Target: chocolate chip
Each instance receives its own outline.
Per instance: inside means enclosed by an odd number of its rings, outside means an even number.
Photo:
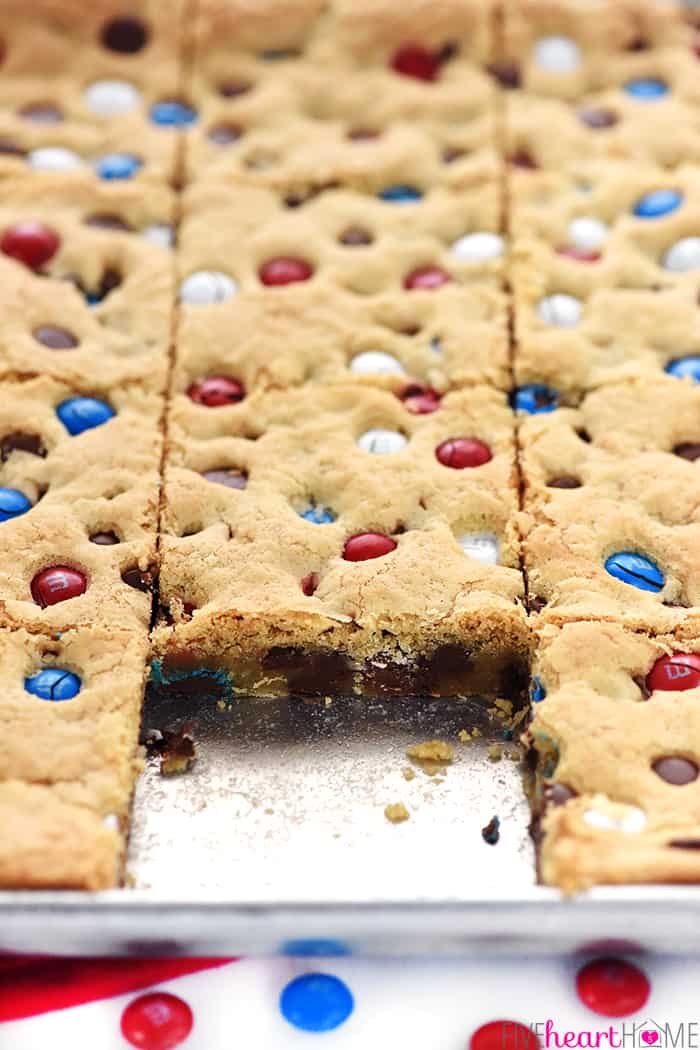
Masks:
[[[442,162],[448,164],[452,163],[466,155],[465,150],[455,147],[447,147],[443,150],[442,157]]]
[[[208,139],[218,145],[228,145],[240,139],[243,133],[240,127],[232,124],[222,123],[211,127],[208,131],[207,135]]]
[[[229,98],[233,98],[238,97],[250,91],[252,86],[250,83],[243,81],[228,81],[219,86],[219,93],[222,97]]]
[[[585,443],[589,444],[593,441],[587,430],[583,429],[580,429],[575,432],[578,438]]]
[[[36,341],[51,349],[58,350],[72,349],[78,346],[78,341],[72,333],[66,329],[54,326],[41,326],[34,330],[33,335]]]
[[[347,246],[362,246],[372,244],[374,239],[372,235],[366,230],[360,227],[349,227],[339,236],[339,242]]]
[[[0,154],[5,155],[22,157],[26,156],[27,151],[10,140],[4,139],[0,139]]]
[[[650,46],[649,42],[646,38],[638,37],[632,40],[627,46],[627,50],[631,52],[639,52],[648,50]]]
[[[351,141],[361,142],[374,140],[380,137],[381,133],[379,130],[367,128],[356,128],[349,131],[346,137]]]
[[[643,699],[648,700],[651,694],[650,690],[649,690],[645,676],[641,675],[637,676],[633,676],[633,680],[640,690]]]
[[[30,104],[22,108],[18,113],[22,118],[43,124],[54,124],[62,122],[64,118],[62,110],[54,104],[46,102]]]
[[[88,217],[84,220],[86,225],[97,228],[121,231],[126,232],[132,232],[132,229],[119,215],[103,213],[105,214],[95,214]]]
[[[515,63],[511,62],[502,62],[496,63],[488,67],[488,72],[504,87],[508,89],[514,89],[520,87],[521,83],[520,67]]]
[[[114,545],[119,543],[120,541],[117,535],[113,532],[99,532],[91,535],[90,538],[90,542],[99,545]]]
[[[611,127],[618,123],[619,119],[617,115],[612,110],[594,107],[586,107],[578,110],[578,115],[581,122],[594,129],[603,129]]]
[[[44,458],[47,454],[46,448],[43,444],[42,440],[38,435],[21,432],[14,432],[4,437],[0,442],[0,458],[4,463],[13,451],[21,451]]]
[[[509,160],[510,164],[524,170],[537,170],[539,166],[530,153],[526,150],[519,150],[510,156]]]
[[[453,42],[448,42],[439,50],[436,56],[438,61],[443,64],[451,60],[457,56],[459,52],[459,49],[457,44]]]
[[[485,827],[481,828],[481,835],[484,841],[490,845],[496,845],[500,838],[500,820],[498,816],[494,816]]]
[[[202,473],[202,477],[211,482],[235,489],[246,489],[248,478],[246,473],[233,468],[218,468]]]
[[[133,588],[148,593],[151,589],[152,579],[150,573],[141,571],[137,566],[124,570],[121,577],[123,582]]]
[[[290,694],[298,696],[325,696],[331,694],[352,695],[353,673],[347,658],[343,653],[332,651],[310,651],[289,647],[280,647],[270,650],[263,660],[263,667],[267,670],[282,672],[286,677]]]
[[[102,44],[107,49],[126,54],[134,54],[143,49],[148,40],[149,34],[148,27],[139,19],[132,17],[120,17],[112,20],[104,26],[101,37]]]
[[[547,600],[541,597],[534,596],[528,598],[528,608],[530,612],[539,613],[547,606]]]
[[[544,791],[544,797],[546,805],[560,806],[565,804],[573,798],[577,797],[577,792],[567,785],[562,783],[555,782],[546,785]]]
[[[695,461],[700,458],[700,443],[687,442],[676,445],[673,449],[674,454],[689,461]]]
[[[568,476],[564,475],[553,479],[548,482],[546,486],[562,489],[575,489],[581,487],[581,483],[579,479],[573,476]]]
[[[292,208],[296,208],[302,206],[309,198],[308,196],[300,193],[291,193],[285,197],[284,202],[287,207]]]
[[[679,849],[696,850],[700,850],[700,839],[675,839],[668,843],[668,847]]]
[[[679,756],[668,756],[656,760],[652,765],[653,771],[662,779],[673,786],[681,786],[695,781],[699,773],[698,766],[690,760]]]

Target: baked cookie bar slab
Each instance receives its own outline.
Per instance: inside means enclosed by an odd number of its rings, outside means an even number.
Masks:
[[[511,220],[514,240],[510,276],[514,297],[517,350],[514,363],[517,386],[542,383],[569,403],[594,386],[644,371],[692,374],[692,362],[697,358],[699,313],[697,289],[700,266],[700,241],[696,235],[700,218],[700,182],[693,167],[660,173],[617,165],[598,165],[591,169],[585,187],[566,175],[536,173],[519,175],[512,184]]]
[[[201,182],[187,191],[180,237],[180,303],[175,390],[180,394],[193,380],[216,374],[229,375],[247,388],[357,379],[401,390],[416,383],[443,389],[450,385],[488,382],[505,389],[509,383],[508,317],[497,183],[491,182],[462,193],[447,187],[428,188],[421,200],[403,203],[377,198],[375,191],[395,183],[399,172],[387,172],[371,193],[352,186],[332,188],[302,204],[290,202],[291,190]]]
[[[0,529],[4,538],[0,555],[0,624],[42,633],[61,632],[78,626],[107,625],[146,630],[151,619],[151,580],[155,564],[162,442],[160,423],[162,399],[135,384],[113,387],[105,376],[79,388],[44,377],[21,382],[0,384]]]
[[[494,135],[495,89],[485,69],[491,54],[496,5],[450,0],[435,3],[413,0],[399,9],[390,4],[262,3],[253,14],[245,4],[208,1],[199,5],[191,93],[200,118],[188,137],[188,173],[190,178],[233,173],[264,178],[280,170],[285,178],[331,168],[340,169],[407,148],[422,138],[421,152],[429,153],[465,176],[494,171],[497,166]]]
[[[161,621],[152,635],[160,675],[172,683],[194,667],[229,675],[226,688],[266,695],[283,692],[415,691],[417,681],[430,690],[461,692],[471,671],[483,687],[502,691],[529,646],[515,526],[517,498],[512,417],[503,395],[483,387],[449,393],[435,412],[416,416],[390,392],[358,386],[307,387],[252,396],[234,406],[211,408],[183,399],[174,401],[170,419],[160,573]]]
[[[115,886],[123,876],[126,830],[133,785],[141,764],[138,746],[140,711],[147,664],[148,644],[146,631],[93,628],[65,631],[58,637],[1,629],[2,695],[0,702],[0,813],[4,832],[0,838],[0,887],[13,889],[48,888],[97,890]]]
[[[534,715],[527,737],[533,749],[534,774],[531,785],[543,880],[572,893],[598,883],[663,882],[695,882],[700,876],[698,848],[700,841],[700,790],[698,783],[700,747],[700,642],[697,638],[680,643],[670,635],[653,639],[612,624],[580,623],[540,632],[533,691]]]
[[[171,190],[122,184],[95,189],[83,178],[73,181],[54,180],[44,193],[32,180],[11,180],[0,214],[0,379],[10,379],[42,374],[70,384],[84,385],[96,380],[116,386],[133,381],[152,393],[164,396],[172,334],[175,291],[175,264],[171,244],[174,236],[175,200]]]
[[[639,379],[603,387],[584,398],[578,409],[563,408],[522,417],[519,436],[525,507],[521,519],[524,560],[531,604],[545,621],[560,622],[577,619],[600,619],[623,622],[636,629],[663,632],[697,633],[700,594],[695,587],[700,573],[698,561],[700,486],[695,460],[699,451],[699,387],[688,380],[640,375]]]

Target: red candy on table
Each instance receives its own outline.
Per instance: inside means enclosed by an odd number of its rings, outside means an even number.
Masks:
[[[31,582],[31,594],[35,603],[44,608],[81,595],[87,590],[87,580],[84,574],[74,569],[63,566],[55,566],[43,570],[36,575]]]
[[[184,1042],[191,1033],[194,1021],[191,1009],[182,999],[167,993],[152,993],[138,998],[129,1004],[123,1012],[121,1022],[121,1030],[124,1037],[131,1046],[144,1050],[173,1050]]]
[[[397,51],[393,57],[391,64],[392,69],[399,74],[416,79],[431,82],[438,78],[440,71],[440,62],[438,56],[426,49],[418,45],[406,45]]]
[[[4,233],[0,242],[0,250],[5,254],[17,260],[33,270],[37,270],[54,256],[60,245],[60,237],[51,229],[38,222],[25,222],[9,228]]]
[[[343,558],[348,561],[357,562],[368,560],[384,556],[396,549],[397,543],[390,537],[383,534],[369,532],[358,534],[349,538],[346,542],[343,553]]]
[[[407,410],[415,414],[429,414],[439,409],[441,404],[441,397],[438,392],[429,387],[424,387],[417,384],[411,384],[403,389],[398,395],[400,399],[404,404]]]
[[[474,468],[489,462],[492,458],[491,450],[487,445],[478,439],[474,438],[458,437],[460,438],[450,438],[437,447],[435,455],[439,462],[445,466],[455,469]]]
[[[259,274],[261,282],[265,285],[270,287],[281,286],[308,280],[313,276],[313,268],[304,260],[291,257],[280,257],[267,261],[260,269]]]
[[[596,251],[587,250],[571,246],[566,246],[558,249],[558,254],[579,262],[593,263],[601,260],[601,253]]]
[[[645,974],[635,966],[623,960],[613,958],[594,960],[583,967],[577,974],[576,985],[579,998],[592,1011],[606,1017],[622,1017],[630,1015],[642,1009],[648,1000],[650,992],[650,984]]]
[[[415,270],[405,278],[404,287],[408,290],[424,290],[428,291],[435,290],[451,282],[452,278],[450,274],[440,267],[432,266],[425,266]]]
[[[188,396],[196,403],[208,407],[220,407],[240,402],[245,396],[245,387],[238,381],[226,376],[212,376],[205,379],[199,380],[191,384],[187,391]]]
[[[700,654],[692,653],[675,653],[664,656],[657,660],[647,677],[646,684],[649,691],[682,691],[700,686]]]

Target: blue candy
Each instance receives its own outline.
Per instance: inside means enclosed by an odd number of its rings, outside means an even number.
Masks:
[[[58,668],[46,668],[25,679],[24,686],[27,692],[45,700],[58,701],[64,701],[69,700],[77,696],[81,689],[81,679],[74,673]]]
[[[615,578],[629,585],[639,589],[656,593],[662,590],[665,580],[663,574],[656,564],[645,556],[632,552],[627,551],[616,553],[608,557],[605,563],[605,570]]]
[[[181,102],[174,100],[160,101],[153,105],[150,112],[150,117],[153,123],[165,127],[183,127],[194,124],[197,119],[197,110]]]
[[[639,78],[641,79],[632,80],[625,84],[624,89],[626,93],[635,98],[642,101],[652,101],[662,97],[668,93],[668,86],[664,81],[653,78]]]
[[[412,203],[420,200],[423,197],[421,191],[414,187],[409,185],[395,185],[384,188],[379,195],[380,199],[387,202],[396,203]]]
[[[539,703],[543,701],[547,695],[546,690],[541,680],[538,676],[534,676],[531,682],[530,689],[530,700],[534,703]]]
[[[539,414],[552,412],[558,407],[559,399],[559,393],[543,384],[528,384],[514,390],[511,396],[511,404],[515,411],[521,411],[530,414]]]
[[[23,493],[15,489],[0,487],[0,523],[20,516],[28,512],[31,508],[32,504]]]
[[[105,402],[89,397],[74,397],[61,402],[56,409],[57,416],[72,436],[79,435],[85,431],[102,425],[115,416],[114,410]]]
[[[634,215],[640,218],[652,219],[661,217],[671,213],[678,209],[683,201],[683,194],[678,191],[670,189],[660,189],[647,194],[638,201],[634,209]]]
[[[284,989],[280,997],[280,1010],[284,1018],[293,1026],[306,1032],[326,1032],[336,1029],[346,1021],[354,1009],[354,1000],[351,992],[345,983],[335,976],[319,973],[309,973],[292,980]]]
[[[321,506],[312,505],[306,510],[301,512],[300,516],[307,521],[319,525],[333,523],[336,519],[336,515],[328,508]]]
[[[688,377],[696,382],[700,382],[700,355],[689,355],[684,357],[674,359],[666,366],[665,371],[674,377],[680,379]]]
[[[142,161],[137,157],[131,154],[121,153],[106,154],[97,160],[94,166],[97,175],[104,180],[124,180],[132,178],[142,166]]]

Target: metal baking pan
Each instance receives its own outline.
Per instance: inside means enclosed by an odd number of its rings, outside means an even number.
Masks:
[[[189,773],[164,779],[157,760],[150,760],[137,788],[128,865],[130,888],[103,893],[0,893],[0,946],[2,950],[70,954],[135,953],[210,955],[263,952],[436,954],[468,951],[519,952],[622,949],[679,952],[700,948],[700,888],[645,887],[600,890],[569,901],[537,884],[520,765],[508,757],[514,746],[506,743],[504,758],[495,762],[489,748],[502,741],[503,726],[479,701],[393,700],[381,703],[355,697],[326,704],[295,701],[238,701],[228,709],[200,702],[151,700],[146,705],[145,726],[162,728],[194,717],[199,758]],[[417,769],[413,780],[405,780],[407,747],[434,737],[455,743],[455,759],[442,775],[431,776]],[[383,815],[386,804],[403,801],[412,815],[407,822],[393,827]],[[502,832],[496,845],[485,843],[480,830],[497,814]],[[459,730],[479,724],[484,736],[460,745]]]

